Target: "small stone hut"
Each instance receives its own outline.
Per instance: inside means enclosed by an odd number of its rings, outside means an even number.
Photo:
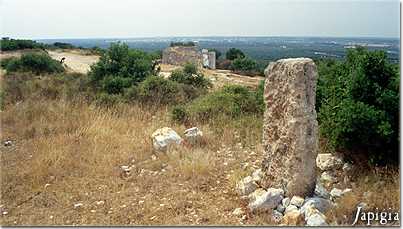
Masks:
[[[172,46],[174,47],[169,47],[163,50],[162,57],[162,64],[179,65],[183,65],[187,63],[192,63],[199,67],[206,67],[211,69],[215,69],[215,52],[203,49],[201,52],[197,46]]]

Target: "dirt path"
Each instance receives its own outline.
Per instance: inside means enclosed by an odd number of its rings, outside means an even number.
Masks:
[[[245,86],[254,88],[258,86],[259,82],[264,79],[264,77],[258,76],[253,77],[242,75],[236,74],[232,72],[229,70],[218,70],[203,69],[203,72],[205,76],[211,80],[216,88],[219,88],[227,84],[236,84],[243,85]],[[166,78],[168,78],[173,70],[180,68],[181,67],[177,66],[162,64],[161,67],[161,72],[160,74]]]
[[[54,59],[60,61],[65,56],[65,65],[70,72],[76,72],[86,74],[90,70],[90,66],[99,60],[99,56],[95,55],[90,55],[86,53],[82,50],[47,50],[48,54]],[[3,59],[13,57],[20,57],[24,53],[31,52],[34,50],[21,50],[17,51],[9,51],[0,53],[0,60]]]
[[[64,63],[70,71],[77,72],[85,74],[90,70],[90,66],[99,60],[99,56],[93,55],[85,55],[81,52],[79,50],[65,51],[58,50],[54,51],[48,51],[48,52],[51,57],[56,60],[61,60],[64,56],[65,60]]]

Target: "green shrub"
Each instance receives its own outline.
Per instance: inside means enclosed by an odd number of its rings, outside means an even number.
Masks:
[[[253,60],[247,57],[242,57],[244,58],[237,58],[234,60],[233,61],[230,68],[232,69],[230,70],[241,72],[246,72],[257,71],[257,63]]]
[[[206,89],[211,87],[211,82],[200,72],[198,72],[196,65],[189,63],[184,66],[183,70],[174,70],[171,75],[170,80],[180,83],[193,86],[193,87]]]
[[[354,50],[349,50],[345,61],[341,62],[326,62],[318,64],[319,73],[317,103],[320,107],[318,117],[320,124],[320,133],[329,140],[330,145],[335,149],[345,149],[363,152],[367,152],[371,161],[377,163],[392,161],[398,162],[399,148],[399,85],[400,77],[398,67],[388,62],[385,52],[379,51],[368,51],[361,48]]]
[[[12,62],[16,63],[14,62],[19,58],[14,57],[10,57],[8,58],[3,59],[0,61],[0,65],[3,69],[7,69],[5,68]]]
[[[183,68],[183,72],[186,74],[196,74],[198,73],[198,69],[196,65],[192,63],[186,63]]]
[[[99,106],[111,107],[117,104],[118,103],[123,101],[123,99],[121,95],[115,94],[111,94],[105,93],[101,92],[103,93],[98,94],[95,99],[95,104]]]
[[[265,110],[264,95],[265,80],[261,80],[259,83],[255,93],[255,98],[257,102],[260,107],[260,108],[263,112]]]
[[[124,86],[126,88],[143,81],[148,76],[156,74],[153,63],[153,57],[150,55],[142,51],[129,49],[127,45],[125,44],[116,43],[111,45],[109,49],[105,51],[98,62],[91,66],[91,70],[89,74],[90,77],[95,86],[101,86],[107,84]],[[105,82],[113,79],[113,77],[121,78],[110,83]],[[117,90],[113,89],[112,92],[118,91],[122,92],[124,88],[120,88]],[[122,78],[126,78],[128,80],[123,82]],[[132,84],[125,84],[130,81]]]
[[[132,79],[128,78],[109,76],[108,76],[102,80],[102,90],[110,94],[118,94],[123,93],[123,92],[125,88],[129,88],[132,84]]]
[[[186,119],[186,118],[188,115],[185,107],[181,105],[177,105],[179,106],[174,106],[171,112],[171,118],[172,120],[180,122],[184,122]]]
[[[241,50],[234,48],[230,48],[226,53],[226,59],[229,60],[234,60],[238,58],[244,58],[245,56],[245,55]]]
[[[168,80],[158,76],[151,76],[138,85],[138,97],[142,102],[156,104],[173,104],[184,101],[186,99],[180,84],[170,80]]]
[[[259,104],[255,92],[251,91],[247,88],[243,86],[235,85],[228,85],[217,91],[208,94],[202,97],[196,99],[192,102],[186,106],[186,110],[183,114],[187,115],[187,117],[182,119],[192,120],[207,121],[218,117],[235,118],[247,114],[256,114],[261,115],[263,112],[262,108]]]
[[[19,58],[15,58],[7,59],[1,62],[1,66],[5,68],[9,73],[12,72],[22,71],[25,72],[32,72],[36,74],[47,73],[59,73],[64,71],[64,67],[60,63],[60,62],[53,59],[46,53],[34,53],[30,53],[24,54]]]
[[[134,85],[130,87],[125,89],[124,92],[124,97],[126,101],[132,101],[137,100],[139,96],[138,97],[139,93],[138,88],[136,85]]]

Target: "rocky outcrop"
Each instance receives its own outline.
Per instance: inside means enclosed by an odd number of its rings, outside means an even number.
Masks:
[[[315,64],[311,59],[303,58],[295,59],[284,59],[270,64],[265,71],[266,78],[264,94],[264,100],[266,105],[266,109],[264,117],[263,141],[265,156],[262,166],[262,170],[265,175],[262,182],[263,187],[281,188],[285,190],[285,196],[307,196],[313,192],[315,188],[315,172],[316,170],[315,161],[318,151],[318,124],[316,119],[315,102],[317,71]]]

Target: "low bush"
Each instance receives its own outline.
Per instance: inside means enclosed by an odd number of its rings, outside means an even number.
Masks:
[[[186,100],[186,97],[181,84],[175,82],[170,80],[168,80],[158,76],[151,76],[138,85],[137,90],[137,96],[140,101],[144,103],[159,104],[174,104],[182,102]]]
[[[181,105],[176,105],[178,106],[174,106],[171,111],[171,119],[175,121],[182,122],[184,122],[186,119],[188,115],[186,110],[185,106]]]
[[[262,73],[261,69],[258,65],[257,62],[250,58],[246,57],[242,58],[238,58],[232,61],[232,62],[230,66],[230,70],[231,70],[239,74],[251,76],[262,75]]]
[[[177,121],[190,120],[200,121],[204,122],[218,117],[235,118],[247,114],[255,114],[262,115],[263,110],[256,93],[243,86],[235,85],[228,85],[219,90],[198,98],[188,104],[183,108],[176,108],[171,113],[172,118]]]
[[[132,84],[132,79],[128,78],[121,77],[117,76],[117,77],[112,76],[108,76],[103,79],[101,84],[102,86],[102,90],[110,94],[122,94],[125,88],[129,88]]]
[[[102,93],[97,94],[95,98],[95,104],[99,106],[107,107],[111,107],[115,105],[120,102],[123,102],[123,98],[121,95],[104,93],[105,92],[100,92]]]
[[[211,82],[200,72],[198,70],[196,65],[189,63],[184,66],[183,70],[177,69],[179,70],[174,70],[171,75],[170,80],[180,83],[193,86],[193,87],[206,89],[211,87]]]
[[[34,77],[31,73],[21,72],[16,73],[12,73],[5,76],[2,86],[2,92],[4,96],[3,104],[12,104],[26,100],[32,100],[37,101],[43,99],[59,99],[63,98],[67,100],[79,100],[84,99],[90,102],[93,92],[89,91],[87,79],[86,75],[75,73],[65,73],[48,75],[41,77]]]
[[[255,98],[257,102],[260,107],[260,108],[263,112],[265,108],[264,98],[264,94],[265,80],[261,80],[259,83],[255,93]]]
[[[51,73],[59,73],[65,71],[64,67],[60,63],[60,62],[53,59],[46,53],[39,53],[34,52],[30,53],[23,54],[20,58],[11,58],[1,61],[1,66],[6,69],[7,73],[16,72],[33,72],[34,74]]]

